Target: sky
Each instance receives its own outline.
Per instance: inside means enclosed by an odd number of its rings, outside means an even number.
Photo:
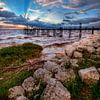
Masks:
[[[82,23],[85,26],[87,27],[90,26],[100,27],[100,0],[0,0],[0,25],[8,24],[21,25],[27,25],[37,27],[61,27],[76,26],[80,24],[78,23]]]

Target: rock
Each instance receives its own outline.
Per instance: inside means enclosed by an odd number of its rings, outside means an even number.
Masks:
[[[17,97],[22,96],[26,93],[25,92],[24,89],[20,86],[16,86],[14,87],[9,89],[9,94],[8,92],[9,96],[8,95],[9,99],[15,100]]]
[[[52,78],[52,79],[49,80],[45,90],[44,91],[43,96],[43,100],[71,100],[71,95],[67,89],[63,86],[61,82],[57,81],[57,80]]]
[[[57,52],[56,54],[56,58],[60,59],[64,57],[65,55],[65,53],[63,52]]]
[[[71,45],[69,45],[65,48],[65,52],[67,56],[72,57],[73,53],[76,49],[77,48]]]
[[[81,40],[80,41],[80,45],[85,46],[92,46],[93,44],[93,43],[90,39],[86,38]]]
[[[75,47],[79,46],[81,44],[78,42],[74,42],[72,45]]]
[[[44,63],[44,68],[49,71],[53,73],[59,72],[58,71],[60,67],[61,66],[57,64],[54,62],[48,61]]]
[[[0,81],[4,79],[2,76],[0,79]]]
[[[40,68],[35,71],[33,76],[34,78],[44,80],[42,81],[47,82],[49,78],[50,79],[52,77],[52,73],[49,71],[43,68]]]
[[[78,63],[78,59],[70,59],[71,66],[74,67],[79,67]]]
[[[100,54],[100,47],[96,49],[96,51],[99,55]]]
[[[34,81],[33,77],[28,77],[30,78],[25,79],[23,83],[22,84],[23,89],[25,90],[28,95],[31,95],[32,93],[33,88],[34,90],[35,84],[35,79]]]
[[[81,53],[77,51],[74,52],[74,57],[77,58],[82,58],[82,53]]]
[[[97,49],[98,48],[100,48],[100,42],[97,42],[93,44],[93,47]]]
[[[15,99],[17,100],[30,100],[24,96],[20,96]]]
[[[100,68],[97,69],[100,74]]]
[[[71,69],[66,69],[68,70],[63,71],[65,70],[61,71],[63,70],[59,71],[56,75],[55,73],[55,78],[60,81],[62,82],[66,81],[70,82],[68,81],[71,81],[75,79],[75,74],[73,70]]]
[[[87,84],[89,85],[92,84],[96,83],[99,79],[99,74],[96,69],[95,67],[89,67],[91,68],[81,69],[79,72],[79,76],[81,77],[82,81],[83,81]]]
[[[82,52],[84,50],[86,50],[86,46],[80,45],[78,46],[77,47],[77,51]]]
[[[91,53],[95,52],[95,48],[91,46],[92,47],[89,46],[86,48],[89,53]]]

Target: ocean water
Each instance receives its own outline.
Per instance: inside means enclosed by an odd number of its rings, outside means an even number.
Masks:
[[[0,30],[0,43],[7,44],[11,44],[15,43],[16,44],[20,44],[24,43],[29,42],[35,43],[40,45],[43,46],[51,45],[56,43],[57,44],[58,44],[69,42],[67,43],[71,42],[76,41],[79,39],[78,35],[79,37],[79,32],[77,31],[72,31],[71,38],[70,39],[68,38],[69,32],[63,32],[63,37],[49,37],[42,35],[38,37],[36,36],[24,34],[24,31],[22,30]],[[82,34],[82,38],[83,38],[89,35],[90,33],[91,35],[91,31],[86,31],[88,32],[83,31]]]
[[[63,37],[48,37],[44,35],[42,35],[38,37],[39,36],[34,36],[31,34],[27,35],[26,33],[25,35],[23,30],[0,30],[0,45],[1,47],[5,47],[11,45],[20,44],[28,42],[30,42],[41,45],[44,48],[42,52],[42,58],[48,60],[46,59],[50,60],[48,59],[53,59],[57,53],[65,52],[64,51],[65,47],[66,46],[62,44],[67,44],[72,43],[76,41],[79,41],[79,31],[72,31],[71,37],[70,39],[68,38],[69,34],[69,32],[63,32]],[[90,35],[91,35],[92,32],[90,31],[83,31],[82,34],[82,38],[84,38]],[[96,31],[93,33],[100,33],[100,31]],[[57,45],[59,44],[60,46]]]

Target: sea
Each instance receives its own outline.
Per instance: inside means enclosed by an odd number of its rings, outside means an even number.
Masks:
[[[5,29],[1,29],[0,32],[0,46],[3,47],[1,46],[5,47],[10,45],[21,44],[29,42],[34,43],[40,45],[44,48],[42,53],[44,54],[46,59],[50,59],[49,58],[51,59],[54,55],[55,56],[56,53],[60,52],[64,52],[65,45],[63,44],[68,44],[72,43],[76,41],[79,41],[79,34],[80,32],[78,30],[74,31],[71,32],[71,36],[69,39],[69,31],[63,31],[63,35],[62,37],[56,36],[49,37],[45,35],[38,36],[30,34],[25,34],[24,30],[20,29],[21,30],[17,29],[9,30],[7,29],[3,30]],[[84,38],[90,35],[91,35],[92,32],[90,31],[82,31],[82,38]],[[94,31],[94,34],[99,33],[100,33],[100,31]],[[47,55],[47,58],[46,57]]]

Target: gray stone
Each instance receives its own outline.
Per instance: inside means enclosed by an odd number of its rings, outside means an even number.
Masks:
[[[67,81],[71,81],[75,79],[75,74],[73,70],[72,69],[68,69],[64,71],[64,70],[59,71],[56,75],[55,73],[55,78],[60,81],[62,82]]]
[[[97,69],[100,74],[100,68]]]
[[[28,77],[27,80],[26,78],[22,84],[22,86],[26,92],[26,93],[31,94],[33,89],[34,89],[35,85],[35,79],[34,81],[33,77]]]
[[[81,53],[77,51],[74,52],[74,57],[77,58],[82,58],[82,53]]]
[[[30,100],[24,96],[20,96],[15,99],[17,100]]]
[[[95,48],[91,46],[89,46],[86,48],[89,53],[91,53],[95,52]]]
[[[88,84],[93,84],[97,82],[98,81],[100,76],[99,75],[99,74],[96,69],[95,67],[92,67],[88,68],[79,70],[79,76],[81,77],[82,81],[83,81],[87,84],[90,85]]]
[[[9,92],[8,94],[10,95],[8,95],[9,99],[15,100],[17,97],[22,96],[26,93],[25,92],[24,89],[20,86],[16,86],[14,87],[9,89],[8,93]]]
[[[71,66],[74,67],[79,67],[78,63],[78,59],[70,59]]]
[[[48,83],[45,90],[44,91],[43,96],[43,100],[71,100],[71,95],[69,91],[63,86],[61,82],[60,82],[55,79],[50,79],[48,82]]]
[[[58,71],[60,67],[61,66],[57,64],[57,63],[49,61],[48,61],[44,63],[44,68],[49,71],[53,73],[59,72]]]
[[[52,73],[49,71],[43,68],[40,68],[35,71],[33,76],[34,78],[44,80],[42,81],[47,82],[49,78],[50,79],[52,77]]]
[[[65,52],[67,56],[72,57],[73,54],[76,49],[77,48],[71,45],[67,45],[65,49]]]
[[[97,54],[100,54],[100,48],[99,46],[96,50]]]

